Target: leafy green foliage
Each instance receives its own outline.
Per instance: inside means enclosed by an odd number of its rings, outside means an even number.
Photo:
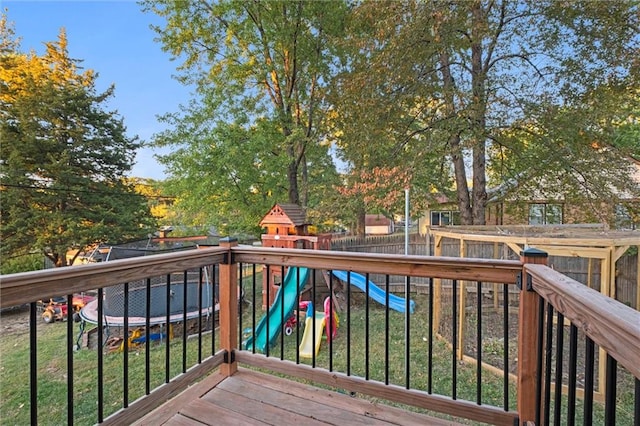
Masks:
[[[80,74],[76,61],[68,57],[65,32],[61,32],[57,42],[47,43],[47,51],[42,57],[17,51],[2,56],[0,70],[7,89],[1,96],[1,145],[2,161],[0,168],[2,179],[2,255],[20,254],[38,251],[49,257],[56,266],[66,266],[66,253],[72,249],[81,249],[98,242],[126,240],[146,236],[153,224],[146,201],[123,179],[131,167],[139,143],[126,135],[123,120],[114,113],[105,110],[105,104],[113,94],[113,86],[103,93],[97,93],[95,87],[96,75],[90,70]]]
[[[639,16],[637,2],[573,2],[569,9],[565,3],[552,1],[530,2],[499,1],[495,2],[405,2],[360,2],[355,7],[345,43],[349,58],[335,84],[336,138],[345,161],[357,170],[401,164],[410,169],[440,171],[440,179],[432,173],[427,179],[437,191],[455,190],[463,223],[484,224],[488,177],[496,186],[513,181],[521,182],[521,176],[540,176],[547,165],[551,170],[549,178],[535,183],[549,193],[557,191],[558,172],[574,166],[585,182],[579,185],[563,176],[564,187],[558,195],[569,198],[584,190],[590,199],[608,173],[620,184],[630,172],[620,158],[636,153],[639,145],[633,130],[637,125],[637,114],[627,106],[637,104],[639,41],[637,35]],[[525,124],[534,128],[536,136],[518,140],[516,134]],[[506,156],[513,157],[509,173],[497,174]],[[591,149],[593,141],[615,149]],[[607,202],[614,192],[597,191]],[[521,191],[521,196],[531,196],[531,192]],[[517,148],[527,143],[527,149]]]
[[[333,2],[331,12],[320,2],[172,2],[161,0],[143,1],[145,10],[163,16],[168,24],[163,28],[157,28],[160,41],[166,51],[183,61],[179,68],[181,81],[195,84],[198,99],[178,113],[163,117],[172,129],[156,137],[156,146],[171,146],[176,149],[161,160],[167,167],[170,191],[178,198],[177,206],[184,209],[189,223],[212,222],[220,226],[227,223],[238,229],[254,228],[262,215],[276,202],[286,201],[313,208],[326,186],[310,179],[319,177],[322,183],[336,174],[328,151],[330,146],[325,143],[323,126],[324,90],[331,73],[332,49],[329,37],[340,32],[344,3]]]

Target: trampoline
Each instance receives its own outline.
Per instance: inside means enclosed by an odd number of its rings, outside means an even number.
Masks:
[[[215,311],[219,310],[219,304],[214,302],[211,285],[207,283],[202,283],[201,288],[198,282],[171,283],[168,294],[169,298],[169,310],[167,314],[167,283],[151,284],[150,290],[149,325],[166,324],[167,320],[172,323],[210,315]],[[106,288],[104,293],[103,310],[103,322],[105,326],[124,326],[125,320],[125,306],[124,284]],[[129,283],[128,300],[128,325],[134,327],[146,325],[147,305],[146,282]],[[98,300],[96,299],[83,307],[79,315],[82,320],[94,324],[98,324]],[[186,313],[184,312],[185,300],[185,284],[186,286]],[[201,299],[198,292],[199,287],[203,290]]]

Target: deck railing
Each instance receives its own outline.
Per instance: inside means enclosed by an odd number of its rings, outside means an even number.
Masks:
[[[594,292],[542,265],[531,264],[544,258],[525,257],[520,261],[382,255],[237,246],[232,240],[224,240],[220,247],[53,270],[3,276],[0,282],[0,308],[28,303],[30,307],[29,367],[17,372],[30,378],[25,407],[4,407],[17,416],[27,409],[32,425],[52,406],[41,402],[39,384],[49,381],[38,354],[48,330],[38,323],[37,301],[47,297],[94,291],[98,293],[95,347],[77,350],[78,336],[73,321],[66,325],[66,382],[56,384],[65,399],[58,402],[66,413],[68,424],[94,422],[119,425],[137,419],[216,368],[224,375],[234,374],[239,364],[262,368],[336,389],[448,415],[493,424],[570,422],[576,414],[598,419],[599,391],[604,395],[604,421],[614,424],[623,417],[639,422],[640,314]],[[146,313],[142,322],[127,319],[119,327],[122,350],[106,353],[113,320],[104,313],[104,294],[116,285],[123,286],[124,312],[128,314],[133,283],[142,282]],[[610,372],[617,364],[623,367],[621,374],[610,373],[581,386],[575,378],[578,364],[590,365],[592,354],[578,361],[574,337],[582,332],[587,346],[595,344],[605,352]],[[167,309],[159,321],[167,338],[172,330],[176,336],[153,343],[148,337],[132,351],[127,350],[134,329],[149,337],[157,330],[150,319],[151,292],[160,292]],[[309,321],[305,332],[304,303],[310,300],[326,328],[338,316],[337,335],[322,340],[322,322]],[[92,389],[76,390],[77,368],[85,369],[89,361],[97,372]],[[187,281],[198,287],[197,317],[186,316]],[[570,321],[569,356],[564,358],[562,333],[557,331],[555,343],[549,326],[554,320],[559,331]],[[184,291],[184,309],[173,316],[170,300],[174,291]],[[82,395],[90,393],[97,405],[87,409]],[[285,288],[292,284],[305,289],[286,294]],[[263,301],[276,303],[270,313],[263,309]],[[310,351],[301,344],[307,339],[313,342]],[[291,326],[291,335],[282,332],[284,324]],[[393,295],[402,298],[400,305],[394,305]],[[290,313],[291,296],[296,309]]]

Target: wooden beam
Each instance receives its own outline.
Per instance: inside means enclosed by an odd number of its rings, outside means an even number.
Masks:
[[[625,253],[630,247],[629,245],[625,245],[627,246],[613,247],[611,248],[614,250],[613,259],[615,261],[619,260],[619,258],[623,256]]]
[[[552,256],[574,257],[591,258],[597,258],[601,259],[610,256],[610,248],[585,247],[571,246],[562,246],[538,244],[535,247],[546,252]]]
[[[515,243],[511,242],[505,242],[504,244],[512,250],[513,250],[516,255],[520,255],[520,253],[523,249],[523,246],[521,246]]]
[[[536,405],[536,378],[543,372],[537,371],[537,356],[536,352],[539,321],[539,311],[540,299],[535,292],[527,290],[527,266],[535,263],[546,267],[547,259],[546,254],[534,249],[527,249],[521,253],[521,260],[523,264],[522,281],[520,295],[518,327],[518,364],[517,405],[520,416],[520,424],[535,421]]]
[[[304,267],[321,270],[339,270],[419,277],[424,277],[506,283],[514,284],[522,266],[518,261],[483,259],[462,259],[454,257],[433,257],[410,255],[395,255],[371,253],[360,253],[317,250],[256,248],[245,246],[239,246],[232,249],[237,262],[248,263]]]
[[[119,284],[167,274],[219,263],[224,257],[225,250],[219,247],[196,250],[189,250],[172,253],[155,255],[66,267],[27,272],[0,276],[0,308],[5,308],[33,302],[45,298],[84,292]]]
[[[220,307],[219,316],[221,348],[226,351],[226,362],[220,365],[220,373],[224,376],[229,376],[233,374],[237,371],[237,363],[234,358],[235,352],[237,348],[238,336],[238,264],[233,258],[230,249],[238,245],[237,240],[226,238],[220,240],[220,246],[230,251],[225,262],[220,264],[219,276],[220,278]]]

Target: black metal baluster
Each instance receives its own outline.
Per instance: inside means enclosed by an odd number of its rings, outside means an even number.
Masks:
[[[351,376],[351,345],[350,347],[351,339],[351,331],[350,327],[351,321],[351,271],[347,271],[347,313],[346,324],[347,328],[346,345],[347,366],[346,371],[347,376]]]
[[[316,308],[316,285],[315,274],[313,274],[312,285],[312,297],[313,309],[311,310],[312,338],[312,347],[311,351],[312,361],[312,367],[315,368],[316,366],[316,358],[315,349],[316,335],[320,330],[316,330],[315,312]],[[299,288],[299,280],[298,282],[298,290]]]
[[[332,335],[329,344],[329,371],[333,371],[333,332],[334,330],[332,329]],[[330,297],[332,297],[332,299],[334,294],[333,287],[333,274],[331,270],[328,271],[329,277],[329,283]],[[333,303],[331,303],[332,310],[331,319],[332,327],[333,329],[333,315],[335,315],[333,312]]]
[[[123,358],[123,407],[128,408],[128,385],[129,343],[129,282],[123,284],[124,299],[123,316],[124,343]]]
[[[634,403],[634,426],[640,426],[640,379],[636,378],[634,382],[635,382]]]
[[[270,311],[271,303],[271,297],[270,292],[271,282],[270,265],[267,265],[266,292],[266,299],[265,314],[267,317],[265,320],[265,329],[267,338],[265,348],[265,356],[269,357],[270,351],[270,346],[268,340],[269,335],[270,337],[270,322],[268,319],[268,315]],[[254,330],[254,338],[253,336],[254,348],[256,341],[255,329]]]
[[[567,421],[567,426],[573,426],[575,422],[576,394],[577,378],[577,351],[578,329],[572,322],[570,326],[569,343],[569,362],[568,385]]]
[[[606,377],[605,400],[605,415],[604,424],[607,425],[615,426],[616,422],[616,410],[617,378],[617,361],[607,353],[606,356],[606,372],[605,377]]]
[[[457,314],[458,316],[457,307],[457,280],[453,280],[452,283],[452,399],[457,399],[457,349],[458,345],[457,326]]]
[[[476,375],[476,403],[481,406],[482,392],[482,385],[481,387],[482,379],[482,284],[479,280],[477,283],[477,331],[476,340],[477,352]]]
[[[97,293],[98,303],[97,302],[98,308],[98,322],[97,326],[98,330],[97,363],[97,377],[98,381],[97,398],[98,410],[97,415],[98,419],[98,423],[102,423],[104,419],[104,370],[103,349],[104,340],[103,329],[104,325],[103,320],[103,289],[99,288]]]
[[[300,364],[300,347],[299,349],[300,343],[300,303],[301,291],[298,291],[296,295],[295,308],[295,319],[296,345],[295,343],[296,364]],[[315,277],[315,270],[312,271]]]
[[[389,354],[390,345],[389,347],[390,339],[390,320],[389,316],[390,290],[390,277],[387,273],[385,280],[385,364],[385,384],[388,385],[389,383],[389,359],[390,353]]]
[[[37,364],[37,336],[36,332],[37,328],[37,303],[33,301],[30,305],[29,323],[30,333],[30,353],[29,351],[30,359],[30,419],[32,425],[38,425],[38,397],[37,374],[38,369]]]
[[[243,263],[238,263],[239,271],[239,281],[238,286],[239,284],[238,309],[238,313],[239,317],[238,324],[238,347],[242,348],[242,341],[243,319],[243,307],[242,298],[243,290],[244,270]]]
[[[198,269],[198,297],[197,301],[198,309],[198,364],[202,364],[202,309],[204,306],[203,300],[204,302],[204,276],[202,273],[202,269]],[[184,340],[188,339],[186,333],[183,337]]]
[[[430,395],[434,389],[432,387],[433,383],[433,325],[434,316],[433,312],[434,306],[434,284],[433,279],[431,276],[429,279],[429,312],[428,335],[428,378],[427,391]]]
[[[284,361],[284,336],[285,338],[284,329],[285,322],[284,313],[284,298],[285,294],[284,290],[285,280],[285,268],[283,265],[281,268],[281,279],[280,286],[278,294],[280,295],[280,315],[281,319],[280,324],[281,329],[280,332],[280,359]],[[297,284],[299,287],[299,274],[297,274]],[[296,271],[299,272],[299,268],[296,268]]]
[[[210,278],[211,282],[211,287],[212,291],[211,298],[211,347],[211,355],[215,355],[216,351],[215,347],[216,339],[215,337],[216,333],[215,319],[216,315],[216,305],[218,305],[218,311],[219,309],[219,301],[216,295],[219,294],[219,282],[216,281],[216,277],[218,276],[216,272],[216,266],[214,263],[212,266],[212,273]]]
[[[544,397],[544,420],[545,424],[549,424],[550,422],[551,389],[551,371],[552,373],[551,365],[552,357],[553,335],[553,324],[554,308],[549,302],[547,305],[546,326],[545,364],[545,384],[544,388],[545,392]]]
[[[146,281],[145,296],[145,335],[148,336],[150,335],[150,327],[151,293],[151,279],[147,277]],[[145,394],[149,395],[151,391],[150,376],[150,339],[146,339],[145,342]]]
[[[165,333],[165,383],[170,383],[170,352],[169,331],[170,325],[171,303],[171,275],[167,273],[166,280],[166,304]]]
[[[73,325],[75,321],[75,310],[73,304],[73,294],[69,294],[67,297],[67,344],[67,409],[68,407],[67,416],[68,425],[73,425],[74,411],[74,379],[73,356],[74,350]]]
[[[562,407],[562,383],[563,361],[564,335],[564,315],[557,311],[556,338],[556,355],[555,378],[555,389],[554,412],[554,425],[560,426]]]
[[[584,425],[587,426],[592,424],[593,412],[594,381],[595,350],[595,343],[587,336],[585,336],[586,341],[585,356],[585,373],[584,396]]]
[[[545,301],[542,297],[538,297],[538,316],[537,335],[536,380],[536,395],[535,418],[535,425],[541,425],[542,405],[543,382],[542,378],[543,374],[544,342],[545,316]]]
[[[256,297],[256,266],[257,265],[253,264],[252,290],[253,303],[252,310],[252,331],[251,335],[253,339],[254,343],[252,347],[252,352],[254,355],[256,350],[255,345],[256,317],[256,306],[258,306],[258,303],[262,304],[262,300],[258,301]]]
[[[410,342],[411,338],[410,327],[410,276],[406,276],[405,279],[405,388],[410,390]]]
[[[182,324],[182,373],[185,373],[187,369],[187,312],[188,308],[187,303],[188,295],[187,291],[188,281],[188,273],[186,269],[183,273],[183,298],[182,315],[183,319]]]
[[[510,335],[509,328],[509,284],[503,284],[503,342],[504,347],[503,360],[503,408],[505,411],[509,411],[509,373],[510,369],[509,348],[509,339]]]
[[[369,299],[370,291],[369,284],[370,276],[368,272],[365,275],[366,288],[365,286],[365,380],[369,380],[369,357],[370,353],[369,351],[370,347],[369,332],[370,325],[369,320]]]

